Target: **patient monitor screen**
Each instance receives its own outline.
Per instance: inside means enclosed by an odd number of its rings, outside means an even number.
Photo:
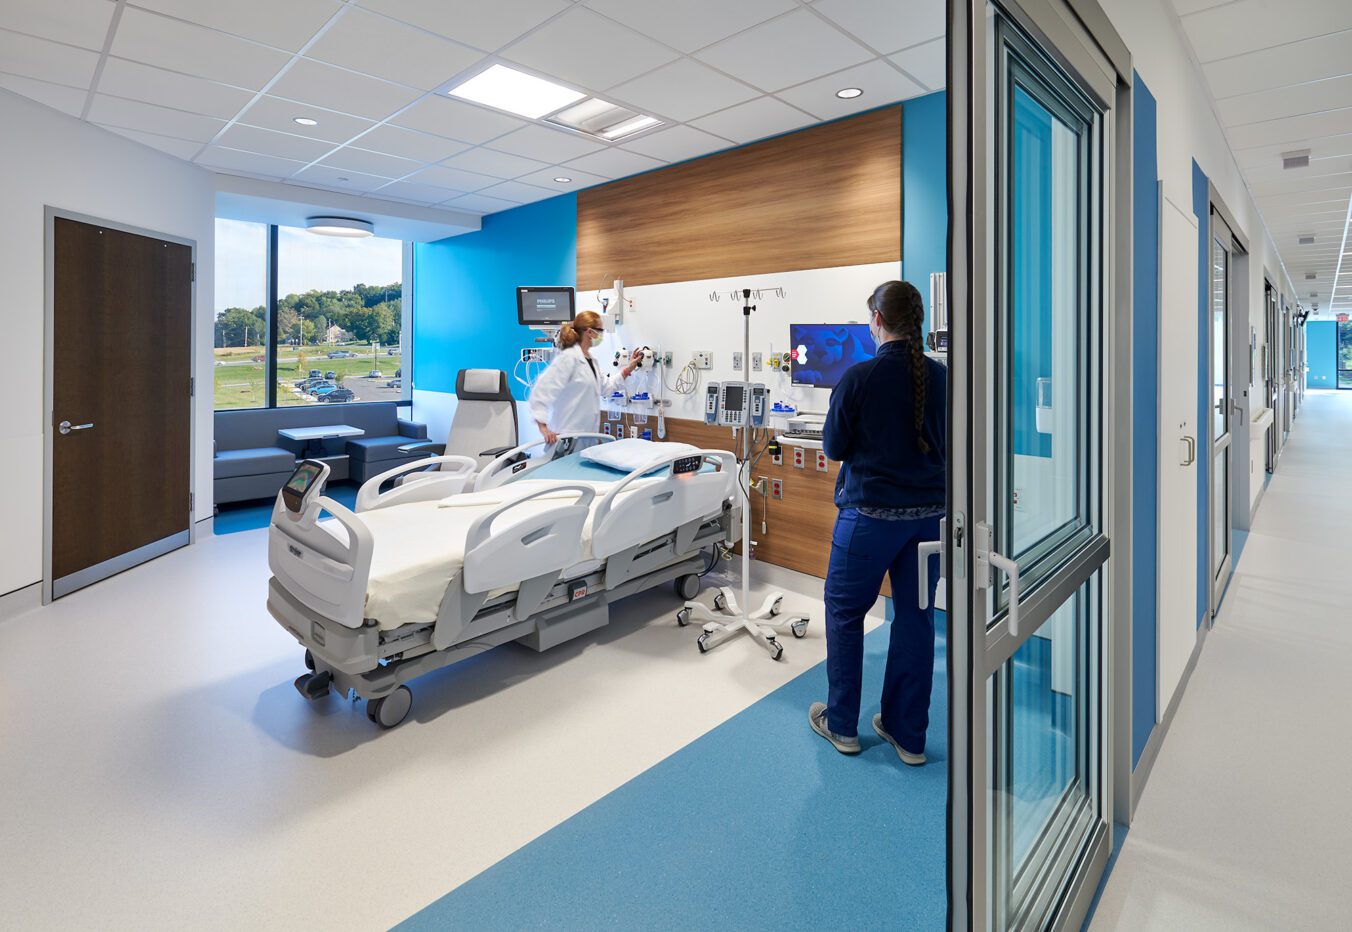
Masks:
[[[876,346],[866,324],[790,324],[791,380],[793,384],[833,389],[839,382],[845,371],[855,364],[869,359],[876,355]]]
[[[519,323],[531,327],[554,326],[571,321],[575,316],[575,306],[574,291],[572,287],[560,286],[538,287],[531,286],[517,288]]]
[[[303,502],[306,495],[321,477],[324,467],[320,464],[305,461],[300,464],[287,481],[283,489],[283,499],[290,511],[299,512],[303,506]]]

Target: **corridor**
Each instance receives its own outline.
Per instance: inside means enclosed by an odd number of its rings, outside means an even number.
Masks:
[[[1137,813],[1090,924],[1092,930],[1348,929],[1352,898],[1345,871],[1352,860],[1352,812],[1346,804],[1347,783],[1352,767],[1352,689],[1346,667],[1352,652],[1352,578],[1342,546],[1352,526],[1352,498],[1344,492],[1352,478],[1352,392],[1310,392],[1260,507],[1228,592],[1141,799]]]

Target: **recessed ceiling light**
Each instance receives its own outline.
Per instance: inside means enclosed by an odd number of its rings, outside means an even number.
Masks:
[[[552,82],[501,65],[496,64],[446,92],[448,95],[482,104],[532,119],[537,119],[560,109],[585,97],[582,93]]]
[[[314,119],[305,117],[294,117],[293,122],[299,125],[309,127],[318,125],[318,121]]]
[[[571,178],[563,176],[559,176],[552,179],[557,183],[564,184],[573,182]]]
[[[862,89],[855,87],[848,87],[835,92],[837,97],[843,99],[851,99],[859,97],[864,93]]]
[[[659,125],[663,121],[594,97],[573,105],[549,118],[549,122],[599,138],[609,141],[613,141]]]
[[[309,217],[306,222],[306,227],[310,232],[322,235],[353,238],[368,237],[373,236],[373,225],[368,221],[352,218],[325,216]]]
[[[650,116],[639,116],[603,131],[601,135],[610,140],[615,140],[630,135],[659,124],[662,121]]]

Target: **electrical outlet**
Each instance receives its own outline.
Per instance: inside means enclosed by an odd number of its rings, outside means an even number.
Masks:
[[[1026,511],[1026,504],[1021,489],[1015,488],[1012,493],[1012,505],[1014,510],[1020,512]]]
[[[782,500],[783,496],[783,480],[775,478],[770,481],[770,498],[777,500]]]
[[[696,369],[703,370],[708,370],[712,368],[712,353],[709,351],[695,351],[693,354],[693,362]]]
[[[762,371],[763,363],[763,355],[759,352],[754,352],[751,357],[752,361],[752,371]]]
[[[805,468],[805,449],[796,445],[793,449],[793,464],[795,468],[801,469]]]
[[[783,464],[783,459],[782,448],[780,448],[781,452],[772,455],[771,458],[772,465],[776,465],[778,466]]]
[[[828,471],[828,461],[825,453],[821,450],[816,450],[816,467],[817,471],[824,472]]]
[[[610,423],[608,421],[602,423],[602,433],[607,436],[611,435]]]
[[[734,371],[742,371],[743,367],[743,354],[740,352],[733,352],[733,367]]]
[[[632,439],[638,439],[638,427],[635,425],[631,425],[629,428],[629,437]]]

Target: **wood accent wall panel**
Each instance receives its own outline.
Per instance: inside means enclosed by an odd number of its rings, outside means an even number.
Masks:
[[[634,286],[901,260],[902,235],[902,109],[897,105],[589,189],[578,194],[577,286],[581,292],[609,286],[617,277]]]

